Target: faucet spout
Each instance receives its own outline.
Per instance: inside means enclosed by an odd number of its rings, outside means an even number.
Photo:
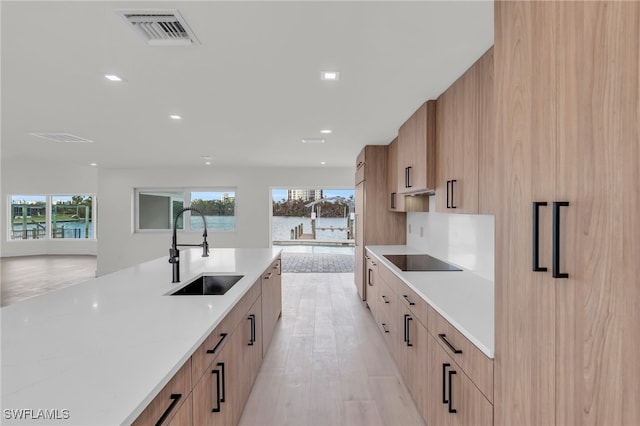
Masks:
[[[193,246],[202,247],[203,249],[202,257],[209,257],[209,246],[207,240],[207,225],[205,216],[197,209],[190,207],[185,207],[177,213],[174,219],[173,227],[172,244],[169,253],[169,261],[172,265],[172,283],[180,282],[180,273],[179,269],[180,259],[178,246]],[[204,225],[203,240],[202,244],[177,244],[177,224],[178,218],[186,211],[191,211],[197,213],[202,217]]]

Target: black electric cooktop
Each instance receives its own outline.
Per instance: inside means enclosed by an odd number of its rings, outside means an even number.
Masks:
[[[462,271],[462,269],[442,261],[429,255],[423,254],[402,254],[398,255],[385,255],[383,256],[403,271]]]

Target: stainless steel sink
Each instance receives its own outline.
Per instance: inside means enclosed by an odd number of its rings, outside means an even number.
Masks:
[[[171,294],[169,295],[223,295],[241,279],[244,275],[206,275],[206,274],[199,277]]]

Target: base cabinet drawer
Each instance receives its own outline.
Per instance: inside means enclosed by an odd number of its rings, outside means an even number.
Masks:
[[[465,425],[474,426],[493,425],[493,406],[484,396],[455,361],[450,357],[433,337],[429,335],[429,340],[430,351],[428,359],[430,375],[428,387],[430,391],[426,408],[425,419],[429,425]]]
[[[189,359],[137,418],[132,424],[133,426],[152,425],[167,425],[171,422],[178,412],[182,412],[182,416],[188,415],[183,411],[191,411],[190,403],[185,406],[186,402],[191,391],[191,359]]]
[[[176,411],[175,415],[167,424],[167,426],[194,426],[193,419],[192,394],[189,394],[183,405]]]

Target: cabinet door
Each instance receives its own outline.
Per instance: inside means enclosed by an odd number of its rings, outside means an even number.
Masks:
[[[359,295],[362,300],[365,300],[365,291],[364,272],[365,268],[364,249],[364,236],[365,216],[364,212],[365,206],[365,194],[366,182],[361,182],[356,186],[355,197],[355,225],[356,229],[355,240],[355,266],[354,273],[355,285]]]
[[[271,265],[263,274],[261,279],[262,291],[262,347],[263,357],[266,352],[271,341],[276,325],[281,313],[282,299],[280,259]]]
[[[400,212],[405,212],[405,198],[400,192],[398,177],[398,170],[400,162],[398,148],[398,137],[389,144],[388,151],[388,161],[387,189],[388,195],[387,204],[389,211]]]
[[[262,331],[262,299],[260,296],[248,312],[237,331],[244,336],[242,359],[242,367],[244,370],[239,372],[242,377],[242,382],[241,397],[243,401],[247,399],[252,387],[263,359]]]
[[[244,335],[236,329],[227,343],[200,379],[193,389],[193,416],[194,424],[203,426],[236,424],[241,413],[236,411],[241,410],[240,401],[242,386],[241,376],[237,373],[243,370],[242,359],[242,352],[244,344]]]
[[[439,425],[467,425],[472,426],[493,425],[493,407],[461,369],[449,356],[432,336],[428,335],[429,345],[429,352],[428,361],[431,374],[428,378],[427,413],[425,417],[428,424]]]
[[[496,359],[494,398],[496,423],[513,425],[532,424],[555,424],[555,327],[556,323],[555,286],[548,273],[532,270],[533,244],[538,239],[539,266],[550,269],[551,249],[549,214],[552,205],[540,206],[540,233],[532,235],[533,201],[553,201],[555,194],[556,147],[555,84],[555,21],[553,10],[556,6],[554,2],[495,2],[496,27],[494,52],[496,79],[496,150],[502,154],[495,213],[496,239],[495,301],[496,305],[495,349]]]
[[[639,321],[640,291],[638,281],[640,246],[639,206],[640,160],[639,136],[640,74],[640,4],[636,2],[593,2],[563,3],[559,6],[557,40],[558,94],[557,201],[568,201],[569,205],[560,209],[560,270],[569,277],[556,283],[558,314],[557,321],[556,420],[558,424],[640,424],[638,349],[640,345]]]

